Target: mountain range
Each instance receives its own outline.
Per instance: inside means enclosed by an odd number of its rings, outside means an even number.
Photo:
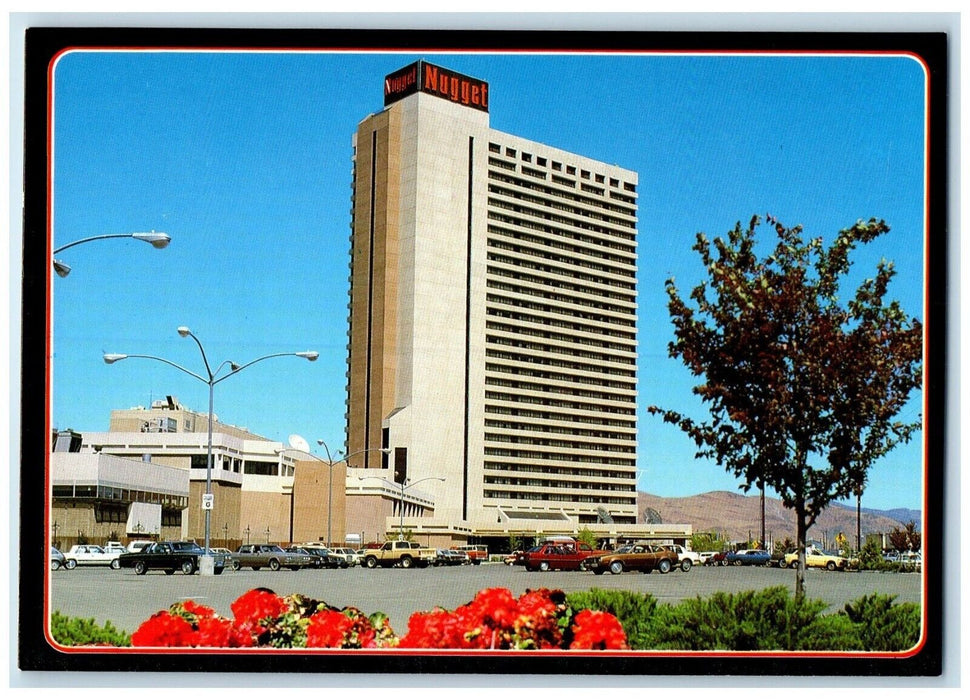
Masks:
[[[744,495],[727,491],[714,491],[686,497],[662,497],[642,492],[638,493],[639,522],[690,524],[694,533],[715,532],[729,541],[759,540],[761,527],[760,494]],[[821,513],[816,523],[809,531],[809,538],[831,540],[841,531],[854,542],[857,525],[856,504],[833,503]],[[863,539],[868,533],[887,533],[894,529],[903,529],[908,522],[915,522],[920,530],[921,511],[908,509],[879,510],[863,508],[861,512],[861,531]],[[765,529],[768,542],[787,538],[795,539],[795,521],[793,512],[783,506],[780,499],[765,497]]]

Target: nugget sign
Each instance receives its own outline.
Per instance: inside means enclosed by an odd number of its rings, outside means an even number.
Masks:
[[[207,493],[202,495],[202,510],[212,510],[214,505],[214,494]]]
[[[453,102],[488,112],[488,83],[421,61],[419,61],[386,76],[384,87],[384,102],[386,106],[416,92],[425,92]]]

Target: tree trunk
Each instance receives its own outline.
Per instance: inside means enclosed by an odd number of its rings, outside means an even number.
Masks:
[[[796,520],[796,541],[798,558],[797,559],[796,578],[795,593],[796,599],[802,599],[804,596],[804,581],[806,562],[806,549],[807,531],[806,520],[803,507],[799,506],[795,508]]]

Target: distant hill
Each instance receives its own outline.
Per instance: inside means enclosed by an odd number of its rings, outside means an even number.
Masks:
[[[760,494],[746,495],[725,491],[714,491],[687,497],[667,498],[639,492],[638,497],[639,522],[660,522],[692,525],[694,533],[716,531],[728,540],[738,541],[760,537],[761,522],[760,507]],[[809,536],[821,539],[824,532],[829,539],[841,531],[853,541],[856,533],[856,510],[854,505],[836,503],[827,508],[819,517]],[[920,524],[920,511],[901,509],[886,511],[863,508],[861,515],[861,529],[863,537],[868,533],[886,533],[895,528],[902,529],[910,520]],[[765,497],[765,530],[770,541],[788,537],[795,538],[795,523],[793,513],[784,507],[779,499]]]

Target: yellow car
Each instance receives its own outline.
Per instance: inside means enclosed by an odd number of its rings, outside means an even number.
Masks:
[[[848,564],[848,560],[844,557],[832,554],[828,554],[814,547],[810,547],[806,549],[806,567],[824,568],[830,571],[839,570],[845,570]],[[798,563],[798,553],[790,553],[785,556],[784,562],[784,566],[788,568],[796,568]]]

